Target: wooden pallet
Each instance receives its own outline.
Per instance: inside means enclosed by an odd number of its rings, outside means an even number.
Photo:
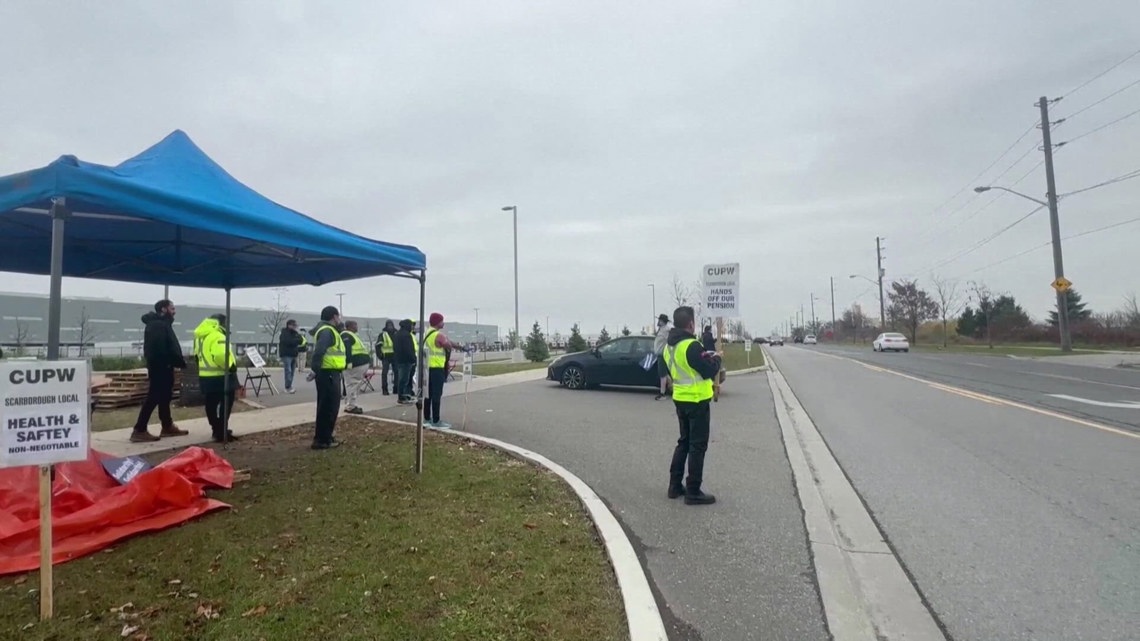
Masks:
[[[125,408],[139,405],[145,400],[149,386],[149,379],[145,369],[120,372],[108,372],[103,374],[109,381],[93,392],[92,397],[93,403],[96,410],[109,410]],[[176,370],[172,398],[176,399],[180,397],[181,379],[180,371]]]

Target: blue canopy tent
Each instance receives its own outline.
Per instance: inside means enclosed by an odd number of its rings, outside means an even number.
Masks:
[[[113,167],[84,162],[73,156],[63,156],[45,167],[0,178],[0,271],[51,275],[48,327],[48,359],[59,359],[62,276],[131,282],[225,289],[228,326],[231,289],[325,283],[387,274],[415,279],[420,283],[420,341],[423,333],[426,257],[418,248],[372,240],[333,227],[271,201],[235,179],[197,147],[185,133],[176,130],[152,147]],[[417,470],[422,469],[422,421],[417,432]],[[418,396],[423,397],[422,361]]]

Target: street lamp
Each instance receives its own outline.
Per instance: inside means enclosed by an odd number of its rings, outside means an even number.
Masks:
[[[519,318],[519,299],[518,276],[518,245],[517,222],[517,206],[504,206],[501,211],[511,211],[513,218],[514,254],[514,284],[515,306],[515,331],[516,343],[521,342]],[[516,346],[512,351],[512,360],[516,362],[522,362],[522,350]]]
[[[343,298],[345,295],[345,293],[337,293],[336,295],[338,298],[338,310],[343,318],[344,315]]]
[[[1051,164],[1049,164],[1047,174],[1048,189],[1047,200],[1041,200],[1002,186],[978,186],[973,189],[978,194],[993,190],[998,190],[1013,194],[1049,209],[1055,279],[1053,283],[1057,298],[1058,326],[1060,337],[1060,349],[1064,352],[1072,352],[1072,345],[1069,322],[1067,293],[1068,283],[1064,276],[1063,261],[1057,202]],[[1051,163],[1050,156],[1046,158]]]
[[[649,326],[651,330],[654,328],[656,321],[657,314],[656,310],[655,295],[655,284],[650,283],[648,286],[651,290],[652,302],[652,309],[651,322]]]

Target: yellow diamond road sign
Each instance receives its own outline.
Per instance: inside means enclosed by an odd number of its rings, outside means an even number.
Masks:
[[[1050,285],[1057,291],[1062,293],[1068,291],[1072,286],[1072,282],[1062,276],[1053,281]]]

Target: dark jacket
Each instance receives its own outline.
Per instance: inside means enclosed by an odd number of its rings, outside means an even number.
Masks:
[[[180,369],[185,368],[186,364],[179,341],[173,328],[173,318],[156,312],[149,312],[140,318],[145,327],[143,345],[144,357],[148,369],[176,368]]]
[[[716,342],[714,337],[711,331],[705,331],[701,337],[701,342],[704,350],[709,351],[715,351],[716,347]]]
[[[411,324],[406,321],[401,321],[399,330],[395,333],[394,342],[394,362],[398,364],[415,364],[417,360],[415,346],[415,338],[412,333],[411,328]]]
[[[296,329],[286,328],[282,329],[279,340],[279,357],[298,357],[303,338]]]
[[[714,355],[706,355],[706,349],[696,340],[694,335],[682,329],[674,328],[670,330],[666,345],[672,347],[687,339],[694,339],[687,347],[685,355],[688,364],[704,379],[715,379],[721,367],[720,358]]]

